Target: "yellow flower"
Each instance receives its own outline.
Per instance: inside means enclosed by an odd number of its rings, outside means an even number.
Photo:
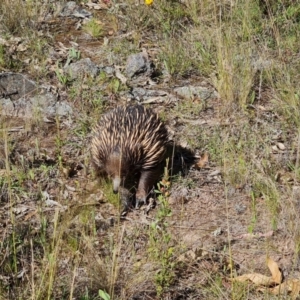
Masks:
[[[152,5],[153,1],[154,0],[145,0],[145,4],[148,5]]]

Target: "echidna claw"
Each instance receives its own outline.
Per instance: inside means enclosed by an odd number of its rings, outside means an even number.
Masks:
[[[136,202],[135,209],[139,209],[142,205],[146,204],[146,200],[144,199],[136,199]]]

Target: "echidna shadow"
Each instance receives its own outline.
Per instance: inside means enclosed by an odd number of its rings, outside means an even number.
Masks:
[[[184,174],[193,163],[195,159],[192,151],[175,145],[170,139],[166,126],[152,110],[141,105],[131,105],[129,106],[120,106],[103,115],[93,130],[94,134],[91,144],[91,148],[92,160],[98,175],[107,177],[112,179],[114,193],[126,190],[135,194],[135,198],[125,200],[135,202],[136,208],[145,203],[150,194],[154,186],[160,179],[163,173],[167,158],[169,158],[169,162],[168,166],[172,175],[176,175],[180,172]]]

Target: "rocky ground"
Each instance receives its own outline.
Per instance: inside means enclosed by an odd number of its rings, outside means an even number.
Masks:
[[[158,61],[159,48],[151,39],[141,38],[138,44],[119,55],[120,49],[135,43],[138,32],[125,30],[122,25],[121,6],[105,1],[80,3],[64,2],[55,12],[50,11],[39,23],[38,34],[49,40],[46,48],[47,56],[43,66],[35,63],[26,39],[21,37],[0,38],[0,43],[12,57],[22,61],[23,69],[16,71],[5,67],[0,74],[1,139],[0,150],[0,237],[0,274],[2,299],[99,299],[99,289],[107,292],[112,299],[225,299],[289,299],[286,290],[283,296],[270,296],[266,291],[260,292],[253,285],[234,283],[229,279],[241,274],[257,272],[269,276],[265,258],[270,257],[278,263],[285,278],[299,278],[298,240],[299,190],[293,170],[287,166],[292,162],[297,167],[298,159],[297,132],[283,127],[272,100],[272,88],[260,85],[259,96],[248,108],[249,114],[242,114],[233,109],[231,113],[224,114],[222,96],[209,78],[196,72],[176,79]],[[121,218],[119,200],[112,194],[110,184],[96,179],[90,161],[89,147],[92,134],[91,129],[101,114],[114,107],[129,103],[139,103],[153,108],[165,122],[176,145],[192,151],[198,158],[197,162],[182,172],[165,178],[167,193],[157,194],[152,205],[129,211]],[[263,70],[271,63],[269,59],[254,59],[256,69]],[[97,35],[97,26],[88,28],[84,26],[93,16],[101,25],[101,34]],[[248,169],[247,161],[252,161],[256,168]],[[241,157],[239,148],[245,149],[246,156]],[[256,186],[250,178],[256,178]]]

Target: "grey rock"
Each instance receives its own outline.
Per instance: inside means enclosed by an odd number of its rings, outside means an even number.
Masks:
[[[146,89],[138,87],[134,88],[133,88],[131,92],[132,98],[141,101],[147,100],[150,98],[158,97],[162,97],[169,96],[169,95],[166,91],[160,90],[156,90]]]
[[[0,98],[2,97],[7,98],[8,96],[11,100],[15,100],[26,95],[26,96],[30,96],[31,95],[37,90],[37,86],[35,82],[31,80],[30,80],[25,76],[21,74],[17,73],[12,73],[8,72],[10,73],[1,73],[0,76]]]
[[[191,86],[186,86],[175,88],[174,91],[177,95],[185,99],[190,100],[194,98],[199,98],[204,101],[207,100],[218,97],[218,94],[213,88],[200,86],[195,86],[189,85]]]
[[[139,75],[142,74],[150,75],[151,71],[151,65],[147,54],[146,51],[144,51],[139,53],[130,55],[127,60],[125,72],[128,79],[129,78],[130,79]]]
[[[66,3],[66,4],[62,9],[60,13],[60,16],[64,17],[68,17],[73,16],[79,18],[88,18],[92,16],[92,14],[86,10],[79,7],[81,6],[77,5],[75,1],[70,1]]]
[[[269,69],[270,69],[276,64],[271,60],[266,60],[259,58],[261,59],[253,60],[251,62],[251,66],[256,70],[261,71]]]
[[[87,74],[93,77],[95,77],[99,74],[99,70],[98,66],[91,61],[90,58],[85,58],[73,63],[64,68],[64,71],[70,75],[72,79],[75,79],[84,75],[85,74]]]
[[[56,110],[56,114],[59,116],[65,116],[72,115],[73,111],[72,107],[65,102],[57,102],[55,106]]]
[[[1,98],[0,101],[1,114],[8,115],[12,115],[12,112],[14,112],[14,105],[11,99]]]
[[[131,94],[132,92],[133,97],[139,100],[143,98],[144,98],[144,95],[145,97],[147,91],[143,88],[136,87],[138,88],[133,88]]]
[[[65,6],[62,9],[60,13],[60,16],[62,16],[66,17],[72,15],[73,12],[79,7],[76,3],[75,1],[70,1],[68,2],[67,2]]]
[[[105,67],[100,67],[100,72],[104,72],[108,75],[114,75],[115,71],[114,67],[108,66],[103,66]]]
[[[266,59],[258,54],[259,53],[253,53],[249,55],[236,55],[235,59],[237,63],[238,63],[254,70],[255,71],[262,71],[267,69],[271,69],[272,67],[276,65],[276,64],[273,60],[269,59]]]
[[[20,107],[24,107],[24,114],[23,116],[27,118],[38,117],[43,115],[52,116],[50,115],[55,115],[55,109],[54,109],[56,101],[56,96],[50,93],[43,93],[42,91],[42,93],[28,99],[21,98],[18,101]],[[20,112],[19,115],[20,117]]]
[[[0,76],[0,114],[6,116],[30,118],[40,118],[46,120],[49,118],[53,119],[56,115],[61,116],[66,116],[72,114],[72,108],[65,102],[58,102],[57,95],[50,92],[47,87],[39,86],[34,82],[30,80],[24,75],[16,73],[2,73]]]

